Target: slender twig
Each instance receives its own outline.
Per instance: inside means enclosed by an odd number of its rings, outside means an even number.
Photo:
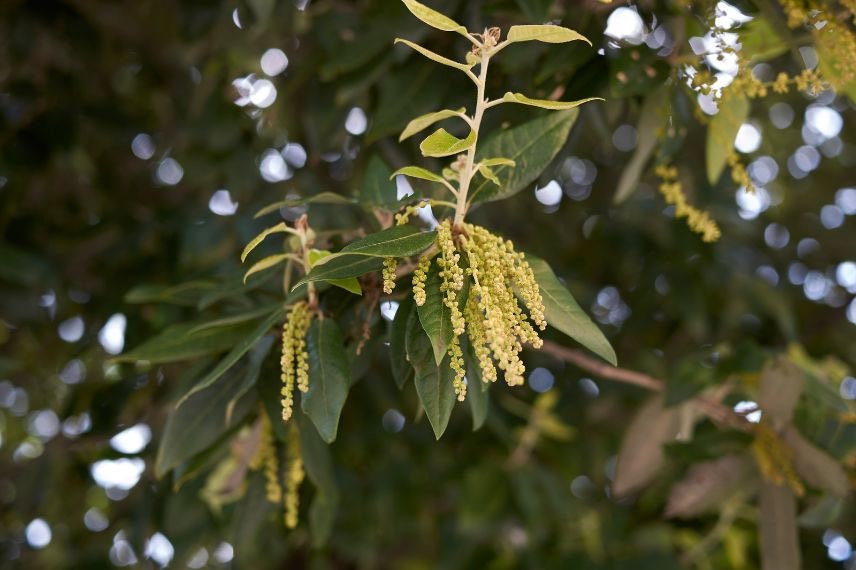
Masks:
[[[580,351],[568,348],[550,341],[544,341],[542,350],[552,355],[602,378],[636,386],[655,392],[663,392],[666,386],[664,381],[640,372],[612,366],[587,355]],[[753,428],[751,423],[728,407],[716,401],[703,397],[697,397],[692,400],[707,416],[716,421],[742,431],[751,431]]]

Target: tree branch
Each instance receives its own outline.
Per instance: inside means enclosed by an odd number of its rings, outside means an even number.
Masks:
[[[652,391],[661,392],[665,390],[665,382],[661,380],[640,372],[612,366],[587,355],[581,351],[568,348],[550,341],[544,341],[542,349],[545,352],[602,378],[636,386]],[[712,420],[742,431],[753,431],[753,424],[720,402],[699,396],[693,399],[694,403]]]

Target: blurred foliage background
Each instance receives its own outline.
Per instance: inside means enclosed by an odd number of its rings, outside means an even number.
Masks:
[[[355,378],[329,458],[336,499],[326,536],[318,536],[310,506],[320,487],[304,486],[301,525],[286,532],[280,511],[264,502],[264,480],[252,473],[226,497],[216,470],[265,395],[266,378],[278,381],[275,358],[265,359],[248,405],[239,405],[230,423],[201,404],[185,430],[186,452],[177,471],[157,479],[153,466],[172,406],[211,360],[145,366],[111,363],[110,358],[173,325],[230,315],[276,296],[276,283],[242,288],[239,251],[264,225],[252,215],[269,202],[330,192],[355,197],[366,187],[372,159],[396,167],[421,161],[414,141],[395,142],[408,119],[436,109],[466,106],[473,96],[466,80],[391,42],[395,36],[413,39],[442,54],[463,56],[466,40],[424,28],[398,1],[293,0],[185,1],[11,0],[0,6],[0,561],[9,568],[211,567],[264,568],[760,568],[756,482],[737,485],[715,508],[683,518],[664,517],[664,505],[693,464],[748,450],[752,439],[701,418],[692,436],[666,445],[666,462],[645,487],[618,499],[612,491],[619,448],[630,421],[650,395],[641,388],[603,380],[549,353],[527,352],[530,385],[512,390],[495,386],[485,426],[474,432],[466,405],[456,409],[446,435],[436,442],[410,385],[400,392],[389,373],[383,300],[371,309],[375,336],[353,367]],[[708,124],[717,104],[689,81],[687,67],[734,76],[733,54],[705,56],[713,28],[749,34],[753,52],[738,62],[766,82],[848,54],[826,53],[807,30],[787,26],[788,10],[775,2],[449,0],[431,4],[472,29],[551,21],[576,29],[591,39],[594,47],[527,45],[505,51],[488,92],[518,91],[544,98],[604,97],[607,102],[585,106],[561,152],[533,188],[475,210],[473,219],[549,262],[612,341],[621,365],[664,380],[670,405],[713,390],[729,407],[752,411],[758,398],[758,373],[767,357],[785,353],[808,377],[793,420],[805,437],[843,465],[852,486],[856,465],[855,380],[848,371],[856,362],[856,138],[852,80],[813,94],[797,89],[754,97],[735,144],[757,190],[749,192],[726,174],[707,180]],[[799,539],[805,568],[852,568],[856,525],[853,502],[810,484],[799,502]],[[690,202],[709,213],[723,231],[717,243],[702,243],[658,193],[653,162],[672,164]],[[315,204],[280,210],[290,222],[307,210],[315,229],[372,229],[374,217],[357,206]],[[489,116],[489,129],[538,117],[542,111],[502,107]],[[829,3],[827,13],[853,33],[846,2]],[[364,309],[342,293],[333,295],[352,317]],[[624,183],[633,191],[618,205],[615,190]]]

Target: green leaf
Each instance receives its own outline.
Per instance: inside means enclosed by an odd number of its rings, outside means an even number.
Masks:
[[[411,314],[416,312],[416,307],[412,297],[408,295],[400,304],[391,325],[389,334],[390,362],[392,373],[397,386],[401,389],[413,375],[413,368],[408,359],[406,348],[406,337]]]
[[[473,64],[458,62],[440,55],[413,42],[400,38],[396,38],[394,43],[403,43],[429,59],[436,62],[459,70],[468,71],[473,67]]]
[[[362,295],[362,289],[359,282],[354,276],[350,278],[342,279],[332,279],[327,281],[331,284],[357,295]],[[312,249],[308,254],[310,266],[316,265],[317,261],[331,255],[331,252]]]
[[[445,179],[441,176],[420,167],[414,166],[408,166],[400,169],[393,173],[390,177],[391,179],[398,175],[402,175],[434,182],[437,182],[445,185]]]
[[[307,338],[307,350],[309,354],[309,390],[301,396],[301,408],[310,417],[322,439],[331,444],[336,438],[340,415],[345,402],[350,384],[348,360],[341,331],[333,319],[319,319],[314,321],[310,327]]]
[[[648,95],[639,113],[639,119],[636,127],[637,137],[637,145],[632,157],[623,170],[613,200],[614,204],[620,204],[630,197],[637,188],[644,169],[656,149],[658,140],[657,132],[664,122],[666,118],[662,111],[669,102],[668,96],[669,88],[663,87]]]
[[[507,37],[507,43],[513,43],[531,41],[538,41],[548,43],[565,43],[578,40],[583,41],[591,45],[590,41],[582,35],[571,29],[560,26],[552,25],[519,25],[510,27]]]
[[[759,536],[762,570],[799,570],[801,566],[801,557],[796,516],[797,501],[792,491],[785,485],[776,485],[764,483],[760,490]]]
[[[436,263],[432,263],[429,270],[425,285],[426,299],[422,306],[417,306],[417,312],[419,320],[430,341],[434,354],[435,362],[438,366],[442,361],[453,338],[454,334],[452,330],[451,312],[444,302],[444,294],[440,289],[442,282]]]
[[[321,267],[338,257],[357,255],[384,258],[391,257],[400,258],[420,253],[434,243],[437,233],[433,231],[422,231],[412,225],[402,225],[392,227],[369,235],[344,247],[340,252],[331,255],[319,261],[316,267]]]
[[[618,364],[614,350],[598,327],[591,320],[580,307],[571,294],[559,280],[546,262],[530,254],[526,254],[526,259],[533,271],[541,293],[545,308],[545,316],[548,324],[572,338],[614,366]]]
[[[451,31],[466,36],[467,32],[466,28],[443,14],[434,10],[415,0],[402,0],[409,11],[420,20],[426,24],[442,31]]]
[[[487,141],[478,153],[477,158],[498,156],[507,157],[518,165],[513,168],[507,165],[499,165],[493,169],[502,184],[497,188],[492,182],[485,180],[479,184],[471,186],[469,195],[473,203],[497,200],[509,197],[517,193],[536,180],[564,145],[571,129],[578,115],[578,109],[550,114],[499,133]]]
[[[513,167],[516,165],[515,161],[507,158],[495,157],[497,158],[493,158],[481,159],[479,162],[480,165],[491,167],[498,166],[508,166]]]
[[[211,328],[229,326],[255,320],[260,317],[270,314],[276,307],[281,305],[277,303],[263,306],[246,312],[224,317],[203,323],[195,327],[187,333],[191,335]]]
[[[456,398],[453,383],[454,374],[447,358],[438,366],[433,357],[433,351],[431,343],[420,324],[416,312],[412,312],[408,321],[406,340],[406,348],[409,360],[414,369],[414,382],[419,399],[422,405],[436,438],[440,438],[447,427]]]
[[[743,95],[730,95],[720,100],[718,113],[712,118],[708,127],[706,149],[706,164],[709,184],[713,185],[718,181],[727,163],[727,157],[729,153],[734,151],[734,140],[740,128],[745,121],[749,114],[750,106],[749,100]]]
[[[787,44],[780,38],[766,17],[757,17],[745,24],[738,30],[741,46],[741,55],[748,61],[756,63],[773,59],[787,52],[789,48]]]
[[[184,461],[203,451],[220,439],[224,434],[238,425],[254,406],[256,398],[255,394],[247,394],[245,387],[246,366],[239,366],[229,371],[227,375],[213,385],[193,395],[184,407],[175,409],[168,417],[157,453],[155,464],[155,474],[159,478]],[[232,412],[229,418],[225,417],[227,410],[234,399],[238,399],[238,404],[231,404]],[[245,392],[243,398],[239,395],[241,391]]]
[[[522,94],[518,93],[506,92],[501,101],[509,103],[516,103],[551,110],[567,110],[575,108],[585,103],[596,100],[602,101],[605,99],[598,97],[591,97],[575,101],[569,102],[535,99],[530,98]]]
[[[317,491],[309,510],[309,518],[311,539],[313,546],[317,548],[323,546],[328,541],[332,531],[338,509],[340,494],[329,446],[320,438],[316,430],[310,425],[307,417],[302,413],[295,416],[298,422],[301,451],[301,455],[308,477],[315,487]]]
[[[471,352],[471,346],[468,346],[466,351],[467,379],[468,384],[467,395],[472,416],[473,427],[473,431],[476,431],[482,427],[487,417],[489,405],[489,391],[490,385],[482,380],[481,373],[477,360],[473,356]]]
[[[112,362],[129,362],[146,361],[157,364],[191,359],[210,354],[222,352],[232,347],[253,331],[255,324],[251,322],[242,323],[231,327],[214,327],[191,334],[190,331],[205,323],[195,322],[170,326],[160,334],[146,341],[134,349],[113,359]]]
[[[282,208],[294,207],[313,203],[342,205],[347,204],[355,204],[356,202],[351,198],[331,192],[322,192],[314,195],[295,199],[288,199],[273,203],[259,210],[254,216],[255,219],[270,213],[276,212]]]
[[[373,155],[369,160],[365,168],[362,178],[359,196],[362,203],[369,206],[381,208],[390,211],[395,211],[401,206],[397,196],[397,189],[395,184],[390,181],[391,170],[385,162],[378,155]]]
[[[282,320],[284,313],[283,307],[279,306],[264,320],[260,323],[246,336],[236,343],[223,359],[185,395],[179,400],[176,406],[180,407],[194,394],[206,388],[212,384],[230,368],[266,334],[270,331],[273,326]]]
[[[218,284],[212,281],[204,281],[198,280],[172,286],[140,285],[127,292],[123,298],[124,302],[132,304],[163,303],[188,306],[192,306],[196,304],[200,296],[217,288]]]
[[[498,186],[502,183],[500,181],[492,169],[488,166],[483,164],[479,166],[478,171],[484,178],[492,182]]]
[[[378,271],[383,265],[383,258],[360,255],[347,255],[337,257],[326,263],[317,266],[293,286],[292,291],[307,283],[322,281],[329,282],[357,277],[371,272]]]
[[[439,121],[449,118],[458,116],[466,112],[466,108],[461,108],[455,111],[448,109],[430,113],[420,116],[410,121],[402,132],[399,138],[400,142],[418,133]]]
[[[251,252],[268,236],[277,233],[295,233],[294,229],[289,227],[284,221],[274,226],[264,230],[249,242],[241,254],[241,262],[243,263]]]
[[[423,140],[419,147],[422,154],[427,157],[443,157],[458,154],[468,149],[474,145],[476,141],[476,132],[471,130],[468,136],[464,139],[460,139],[440,128]]]
[[[240,400],[257,382],[263,362],[269,353],[274,343],[274,336],[264,336],[250,349],[247,361],[246,371],[242,380],[237,386],[235,394],[226,406],[225,417],[227,423],[231,422],[231,419]]]
[[[445,80],[446,68],[426,64],[419,58],[411,58],[404,67],[397,68],[394,74],[384,73],[380,85],[380,93],[376,103],[370,129],[364,138],[366,146],[383,137],[400,133],[413,117],[436,110],[437,102],[445,99],[447,93],[452,87],[452,83]]]
[[[430,246],[435,241],[436,231],[424,232],[412,226],[402,224],[370,235],[345,247],[339,252],[328,256],[318,261],[308,274],[297,283],[295,287],[310,282],[352,278],[381,268],[384,258],[391,257],[399,258],[417,254]]]
[[[290,258],[291,258],[295,255],[291,253],[285,253],[281,254],[277,254],[266,257],[251,266],[244,275],[243,279],[245,283],[250,276],[267,269],[274,267]]]

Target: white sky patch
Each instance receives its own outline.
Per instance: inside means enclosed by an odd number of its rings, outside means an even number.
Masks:
[[[733,407],[734,411],[741,414],[750,410],[754,410],[744,416],[750,423],[759,423],[762,416],[762,411],[758,408],[758,404],[753,401],[740,401]]]
[[[345,128],[347,132],[355,136],[362,135],[366,131],[368,124],[368,120],[364,111],[359,107],[353,107],[348,114],[345,123]]]
[[[276,48],[270,48],[264,52],[260,59],[260,67],[265,74],[271,77],[275,76],[285,71],[288,66],[289,62],[287,55],[280,49]]]
[[[257,107],[262,109],[270,107],[276,100],[277,96],[277,90],[273,83],[267,79],[259,79],[252,84],[252,90],[249,96],[250,102]]]
[[[166,185],[176,185],[182,180],[184,173],[183,167],[181,166],[179,162],[172,158],[166,158],[161,161],[156,170],[156,178],[159,183]]]
[[[25,532],[27,542],[33,549],[40,549],[49,545],[52,539],[52,532],[50,527],[44,519],[36,518],[29,523],[26,527]]]
[[[645,26],[643,20],[635,9],[627,7],[619,7],[611,13],[607,20],[607,26],[603,34],[617,40],[624,41],[637,46],[643,42],[645,35]]]
[[[144,552],[144,556],[152,560],[162,567],[167,566],[174,556],[175,552],[172,544],[164,535],[158,532],[152,535],[145,545]]]
[[[383,319],[390,322],[394,319],[400,304],[396,301],[390,301],[381,302],[379,307],[380,313]]]
[[[563,193],[560,185],[556,180],[552,180],[542,188],[536,188],[534,192],[537,201],[546,206],[554,206],[560,203],[562,198]]]
[[[151,159],[155,152],[155,145],[152,139],[148,134],[140,133],[135,136],[131,143],[131,149],[133,154],[140,159],[145,160]]]
[[[143,423],[135,425],[120,432],[110,439],[110,444],[115,450],[125,454],[136,454],[141,452],[148,444],[151,440],[152,434],[150,427]]]
[[[754,152],[760,147],[762,140],[761,132],[758,127],[750,123],[744,123],[740,128],[735,138],[734,145],[738,151],[746,154]]]
[[[397,200],[401,200],[407,197],[414,195],[415,193],[409,181],[406,176],[402,175],[395,176],[396,190],[396,196]]]
[[[263,179],[269,182],[278,182],[290,179],[293,175],[281,153],[274,149],[268,149],[263,153],[259,167],[260,173]]]
[[[135,486],[139,481],[145,469],[145,461],[139,458],[122,458],[115,460],[101,460],[94,463],[90,469],[91,474],[96,483],[103,488],[108,489],[114,488],[124,490],[129,490]]]
[[[208,206],[210,211],[215,214],[221,216],[233,216],[237,211],[238,207],[238,203],[232,200],[230,192],[226,189],[221,189],[214,192],[209,200]]]
[[[64,341],[70,343],[76,342],[82,338],[85,328],[82,317],[76,316],[62,322],[58,327],[58,336]]]
[[[126,316],[120,313],[116,313],[110,317],[98,334],[99,342],[107,353],[114,355],[121,353],[124,347],[126,326],[127,322]]]

